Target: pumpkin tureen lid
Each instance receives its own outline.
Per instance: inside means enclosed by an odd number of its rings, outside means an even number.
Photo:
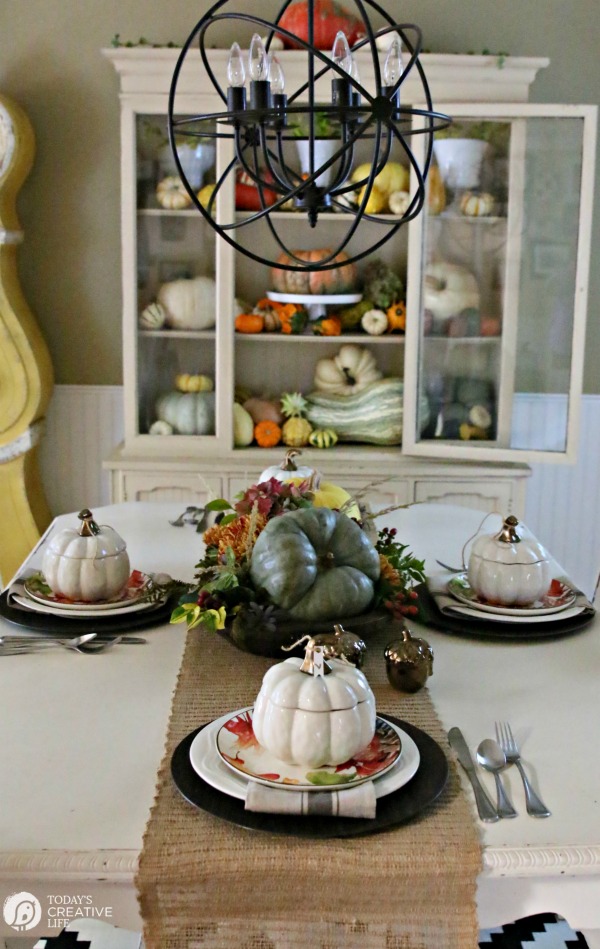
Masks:
[[[352,708],[372,698],[372,693],[366,677],[349,662],[335,659],[324,661],[324,646],[315,644],[312,638],[308,637],[304,659],[293,657],[289,658],[268,670],[263,680],[263,685],[268,687],[271,704],[284,708],[297,709],[312,712],[334,711]]]
[[[72,559],[97,559],[114,556],[126,550],[126,543],[114,529],[106,525],[98,525],[94,519],[91,510],[84,509],[77,514],[82,523],[79,529],[67,528],[59,532],[50,539],[48,546],[48,550],[65,558]]]
[[[512,565],[543,563],[549,561],[549,555],[541,543],[534,538],[524,536],[518,531],[519,521],[514,515],[510,515],[504,519],[501,530],[496,535],[485,535],[480,537],[474,542],[471,555],[501,564]]]

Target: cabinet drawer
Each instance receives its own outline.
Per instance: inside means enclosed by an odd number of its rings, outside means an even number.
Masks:
[[[156,474],[135,472],[121,472],[121,499],[125,501],[179,501],[186,503],[202,504],[216,497],[220,497],[222,485],[220,478],[211,475],[191,474],[174,471]]]
[[[512,486],[509,482],[489,480],[482,481],[434,480],[415,481],[414,500],[420,502],[435,501],[478,509],[488,512],[496,512],[502,514],[512,513],[514,503]]]

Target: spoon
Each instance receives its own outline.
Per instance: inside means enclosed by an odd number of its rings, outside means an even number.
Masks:
[[[499,774],[507,765],[506,756],[498,743],[491,739],[485,739],[479,745],[477,751],[477,760],[482,767],[493,774],[496,784],[498,805],[497,810],[500,818],[516,818],[517,813],[507,796]]]

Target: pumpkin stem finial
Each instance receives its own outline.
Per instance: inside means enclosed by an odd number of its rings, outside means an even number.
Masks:
[[[94,536],[100,534],[101,530],[97,523],[93,519],[93,513],[88,509],[84,509],[77,514],[82,523],[79,532],[81,536]]]
[[[302,453],[297,449],[292,448],[286,451],[284,460],[280,466],[282,470],[287,471],[297,471],[297,466],[294,459]]]
[[[299,671],[312,675],[320,676],[326,675],[332,671],[331,667],[325,659],[324,652],[324,646],[316,644],[313,638],[308,634],[287,647],[281,646],[282,650],[289,651],[306,642],[305,656]]]

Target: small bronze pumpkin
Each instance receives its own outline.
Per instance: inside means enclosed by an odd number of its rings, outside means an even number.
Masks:
[[[429,644],[426,640],[412,637],[407,627],[403,626],[401,635],[402,639],[391,642],[385,649],[386,669],[389,682],[395,688],[402,692],[413,693],[422,688],[428,677],[433,674],[433,651]]]
[[[326,659],[339,658],[345,659],[360,669],[363,664],[367,648],[365,643],[357,634],[345,629],[339,624],[334,624],[333,632],[312,635],[315,645],[324,646],[324,655]]]

